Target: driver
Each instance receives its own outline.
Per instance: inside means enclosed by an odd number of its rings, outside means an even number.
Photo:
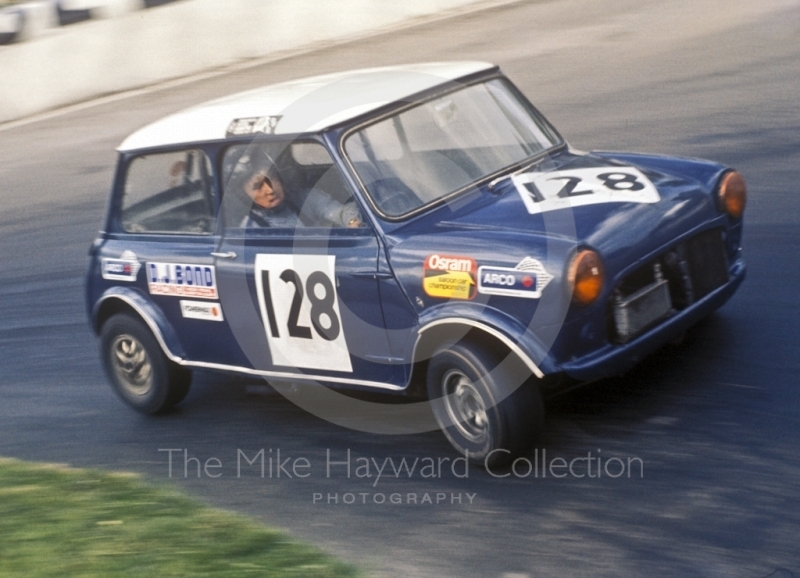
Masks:
[[[244,183],[244,190],[253,202],[248,214],[242,223],[242,227],[271,227],[292,228],[306,226],[349,227],[360,227],[362,223],[360,213],[354,201],[341,204],[324,192],[316,188],[291,193],[293,198],[288,199],[283,183],[276,167],[273,163],[268,167],[257,168]]]

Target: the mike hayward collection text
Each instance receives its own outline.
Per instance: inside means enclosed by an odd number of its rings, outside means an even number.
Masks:
[[[184,478],[257,477],[268,479],[290,480],[317,477],[329,479],[343,478],[370,482],[372,487],[377,487],[382,480],[418,478],[424,480],[448,478],[469,479],[471,464],[468,455],[454,458],[443,456],[404,457],[384,456],[378,457],[354,456],[350,449],[342,450],[326,449],[325,458],[294,455],[280,448],[263,448],[255,450],[237,449],[224,460],[217,456],[204,457],[195,455],[187,448],[159,448],[158,452],[164,454],[168,478]],[[546,449],[537,449],[528,456],[516,458],[508,466],[491,468],[486,464],[480,469],[495,479],[518,478],[539,478],[644,479],[644,461],[637,457],[604,456],[601,449],[575,457],[548,456]]]

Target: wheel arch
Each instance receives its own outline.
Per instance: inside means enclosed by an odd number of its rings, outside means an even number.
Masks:
[[[150,329],[162,350],[169,360],[179,364],[185,360],[185,354],[174,331],[161,310],[136,291],[130,288],[114,287],[106,291],[95,304],[92,311],[92,328],[96,335],[99,335],[104,323],[115,314],[127,312],[141,319]]]
[[[412,356],[412,372],[409,392],[415,395],[423,395],[425,391],[425,376],[428,361],[436,350],[443,345],[464,341],[468,341],[481,347],[491,349],[503,355],[512,355],[527,367],[529,371],[539,379],[543,378],[545,374],[526,349],[520,346],[520,340],[515,340],[506,333],[484,322],[461,317],[443,317],[429,322],[420,328]]]

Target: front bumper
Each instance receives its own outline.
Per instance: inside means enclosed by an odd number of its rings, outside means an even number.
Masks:
[[[633,366],[666,343],[679,337],[683,332],[720,307],[732,296],[745,277],[746,269],[744,262],[739,258],[730,268],[730,276],[727,282],[684,309],[677,312],[649,330],[624,344],[610,344],[574,360],[561,364],[561,371],[571,378],[581,381],[589,381],[620,374]]]

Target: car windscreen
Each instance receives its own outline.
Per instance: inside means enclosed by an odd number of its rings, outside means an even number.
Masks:
[[[345,137],[344,151],[379,211],[389,217],[400,217],[552,147],[560,142],[558,136],[505,80],[496,78],[485,82],[472,85],[425,102],[356,131]]]

